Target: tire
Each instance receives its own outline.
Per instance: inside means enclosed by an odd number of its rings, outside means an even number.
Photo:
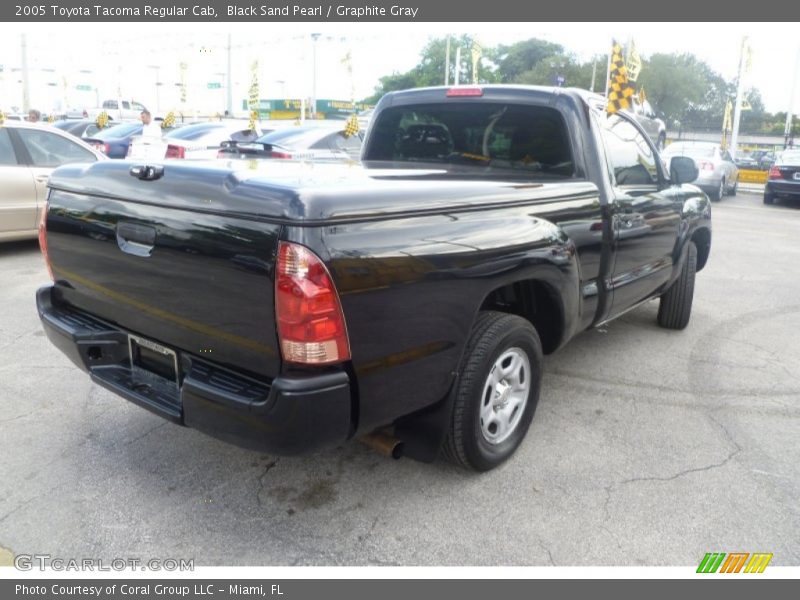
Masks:
[[[657,318],[658,323],[661,327],[670,329],[681,330],[687,326],[690,319],[692,306],[697,260],[697,249],[694,242],[689,242],[685,261],[679,277],[661,297]]]
[[[738,176],[737,178],[733,185],[730,189],[728,193],[729,196],[736,196],[738,191]]]
[[[527,433],[539,398],[542,364],[542,349],[538,334],[530,322],[518,316],[492,311],[480,312],[471,332],[453,391],[454,399],[450,427],[443,444],[442,453],[447,460],[465,468],[481,472],[491,470],[505,461],[515,452]]]
[[[721,200],[725,192],[725,181],[723,177],[720,181],[719,188],[714,191],[710,194],[711,201],[717,201]]]
[[[765,192],[763,199],[763,203],[766,205],[773,205],[775,201],[775,199],[774,195],[769,193]]]

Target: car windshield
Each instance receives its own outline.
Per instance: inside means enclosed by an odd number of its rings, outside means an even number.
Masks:
[[[92,136],[95,139],[104,140],[120,138],[123,138],[140,132],[143,126],[141,123],[123,123],[100,131]]]
[[[565,123],[557,110],[547,107],[484,102],[453,101],[445,103],[426,104],[392,107],[379,113],[362,159],[369,162],[444,164],[462,171],[477,173],[489,178],[494,172],[501,176],[515,173],[530,177],[572,177],[575,169]]]
[[[215,130],[220,130],[225,128],[225,125],[220,123],[199,123],[182,127],[172,131],[163,136],[166,138],[190,141],[196,140],[206,135]]]
[[[671,145],[666,149],[665,154],[670,155],[684,155],[695,158],[713,158],[714,154],[714,147],[701,146]]]
[[[336,129],[325,127],[288,127],[270,133],[258,138],[257,142],[277,146],[288,149],[307,149],[326,136],[336,132]]]

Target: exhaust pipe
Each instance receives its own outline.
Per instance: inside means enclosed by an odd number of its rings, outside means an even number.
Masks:
[[[390,434],[384,431],[376,431],[359,438],[360,441],[383,455],[395,459],[402,458],[404,445],[402,441]]]

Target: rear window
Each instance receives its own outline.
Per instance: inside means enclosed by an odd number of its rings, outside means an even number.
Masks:
[[[222,130],[226,127],[222,124],[218,123],[199,123],[201,124],[188,125],[172,131],[164,136],[166,138],[192,141],[200,138],[217,129]]]
[[[714,158],[715,149],[712,147],[681,146],[680,146],[670,145],[664,154],[673,155],[683,155],[695,158]]]
[[[141,123],[125,123],[108,128],[98,132],[92,136],[94,139],[105,140],[120,138],[123,138],[133,134],[140,133],[143,126]]]
[[[265,135],[258,139],[259,143],[275,145],[288,149],[309,149],[324,138],[334,132],[330,128],[322,127],[288,127]]]
[[[574,175],[574,165],[566,126],[559,112],[553,108],[499,103],[448,102],[435,104],[392,107],[381,112],[370,135],[370,141],[363,158],[367,161],[377,161],[437,163],[472,167],[485,170],[501,169],[518,171],[522,173],[568,177]]]

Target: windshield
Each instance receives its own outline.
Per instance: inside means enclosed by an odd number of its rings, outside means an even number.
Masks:
[[[126,123],[113,126],[107,129],[100,131],[93,136],[94,139],[105,140],[119,138],[123,138],[135,134],[140,133],[143,127],[142,123]]]
[[[365,161],[387,161],[393,163],[431,163],[462,167],[488,176],[493,171],[515,172],[531,176],[571,177],[575,172],[566,126],[559,112],[553,108],[499,103],[452,102],[392,107],[380,112],[363,157]]]
[[[695,158],[714,158],[714,147],[676,145],[672,144],[665,151],[665,155],[683,155]]]
[[[171,139],[185,140],[189,141],[196,140],[204,136],[217,129],[222,130],[226,127],[222,124],[218,123],[200,123],[198,124],[188,125],[169,132],[163,137]]]

